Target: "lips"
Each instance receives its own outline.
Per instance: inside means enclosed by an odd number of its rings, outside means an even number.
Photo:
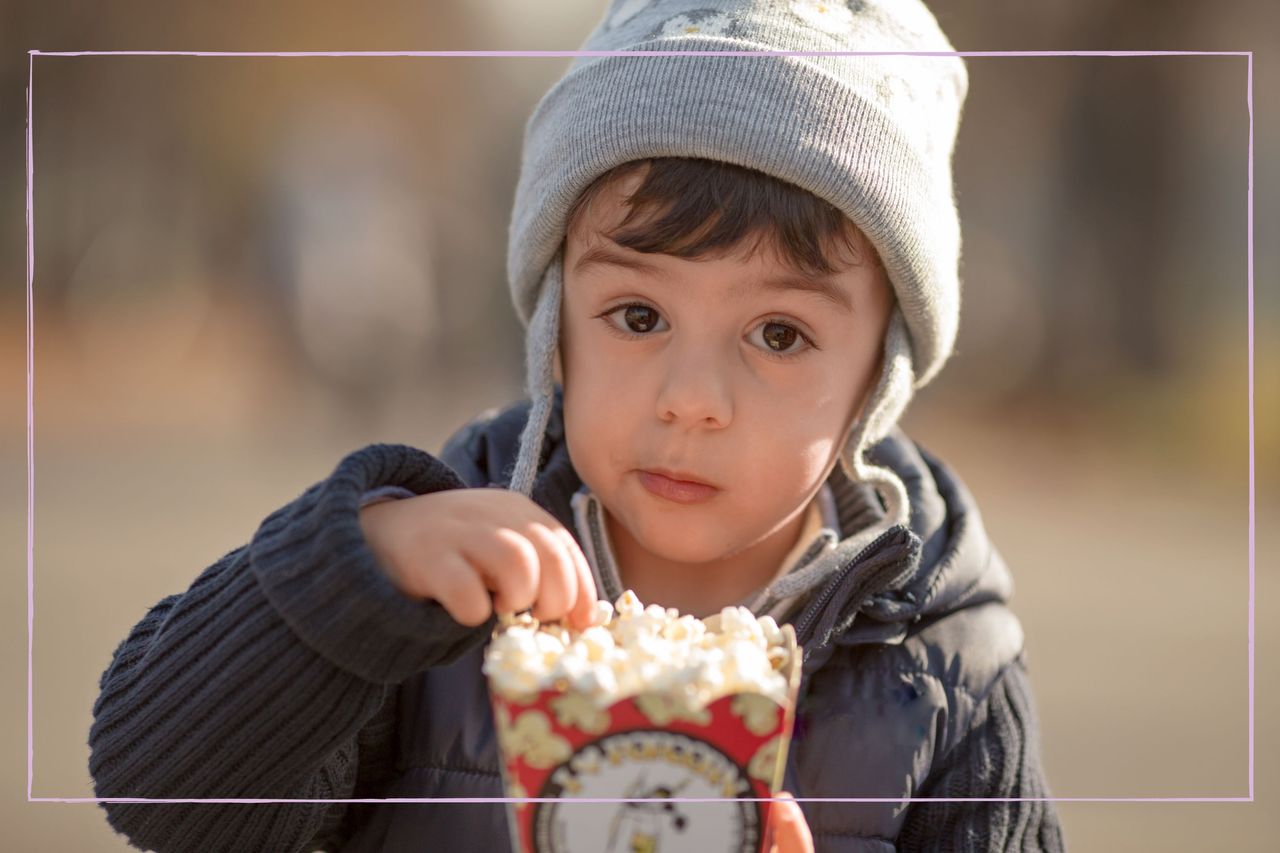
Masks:
[[[675,472],[668,469],[652,469],[637,471],[640,482],[648,491],[658,497],[681,504],[694,504],[706,501],[715,496],[721,489],[697,480],[682,479],[695,476],[684,472]]]

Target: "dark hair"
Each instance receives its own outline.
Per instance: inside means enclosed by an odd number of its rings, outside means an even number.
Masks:
[[[567,220],[571,228],[583,209],[609,185],[650,164],[642,183],[625,201],[629,209],[624,219],[608,237],[623,246],[642,253],[662,253],[688,259],[733,249],[749,236],[756,238],[749,252],[756,253],[766,239],[781,261],[810,275],[829,275],[870,256],[877,267],[884,268],[879,257],[861,230],[835,206],[802,188],[753,169],[711,159],[664,157],[626,162],[597,177],[574,202]],[[833,255],[843,260],[838,266],[830,262]]]

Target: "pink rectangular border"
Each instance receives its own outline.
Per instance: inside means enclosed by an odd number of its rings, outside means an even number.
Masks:
[[[1248,118],[1247,244],[1249,511],[1248,534],[1248,726],[1249,730],[1248,795],[1240,797],[1054,797],[1021,798],[795,798],[800,802],[1128,802],[1250,802],[1255,800],[1255,564],[1256,548],[1254,364],[1254,248],[1253,51],[970,51],[966,52],[856,51],[805,52],[789,51],[502,51],[314,51],[283,52],[251,51],[30,51],[27,89],[26,158],[27,317],[27,617],[28,639],[27,698],[27,802],[58,803],[214,803],[237,804],[276,803],[444,803],[547,802],[546,798],[397,798],[375,799],[295,799],[69,798],[33,797],[33,681],[34,563],[33,552],[34,508],[33,350],[34,336],[33,290],[34,268],[33,178],[34,174],[32,109],[35,57],[130,56],[249,57],[555,57],[648,55],[652,56],[813,56],[886,55],[986,57],[1084,56],[1091,57],[1210,56],[1243,56],[1247,58],[1246,102]],[[634,801],[626,798],[582,799],[582,803],[614,803]],[[717,802],[720,798],[671,798],[680,802]]]

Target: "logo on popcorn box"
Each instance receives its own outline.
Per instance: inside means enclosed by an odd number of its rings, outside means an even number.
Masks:
[[[760,818],[754,802],[732,799],[755,794],[746,770],[711,744],[689,735],[665,731],[638,730],[610,735],[583,747],[550,774],[539,796],[559,798],[553,802],[535,804],[531,817],[533,844],[536,851],[602,851],[623,853],[669,851],[753,853],[760,847]],[[573,799],[626,798],[637,801],[610,804],[573,804]],[[671,798],[719,798],[722,802],[688,803]]]

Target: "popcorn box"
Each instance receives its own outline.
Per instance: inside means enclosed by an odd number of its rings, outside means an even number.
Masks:
[[[490,695],[498,738],[505,789],[509,797],[555,798],[546,802],[508,803],[508,821],[515,853],[600,853],[677,853],[681,851],[749,853],[763,852],[771,803],[738,799],[771,796],[781,789],[800,679],[800,657],[793,628],[784,624],[772,644],[787,654],[773,665],[785,682],[785,696],[742,689],[719,697],[702,706],[682,702],[674,690],[646,690],[608,702],[564,682],[520,696],[496,689],[490,677]],[[627,797],[637,802],[599,803],[573,801]],[[722,802],[682,803],[671,798],[717,798]],[[714,630],[719,615],[701,621]]]

